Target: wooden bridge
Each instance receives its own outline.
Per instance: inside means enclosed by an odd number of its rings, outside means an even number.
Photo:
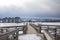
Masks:
[[[59,26],[60,26],[60,23],[41,23],[41,22],[38,22],[38,23],[37,22],[35,23],[35,22],[25,22],[25,23],[0,23],[0,40],[18,40],[19,31],[23,31],[23,34],[26,34],[27,33],[27,34],[43,34],[44,38],[43,38],[44,40],[60,40],[58,39],[59,38],[59,34],[57,34],[57,31],[60,30],[60,27]],[[51,32],[53,31],[54,33]],[[49,33],[52,33],[52,34]],[[40,35],[40,36],[42,36]],[[53,34],[53,35],[52,35]],[[58,38],[57,38],[58,37]]]

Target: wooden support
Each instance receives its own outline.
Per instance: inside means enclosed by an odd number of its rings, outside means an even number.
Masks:
[[[23,34],[26,34],[27,26],[26,24],[23,28]]]
[[[49,33],[49,26],[47,26],[47,30]]]
[[[15,32],[10,35],[10,39],[8,40],[15,40],[14,36],[15,38],[14,34],[15,36]]]
[[[39,25],[39,27],[38,32],[41,33],[41,25]]]
[[[55,34],[54,37],[55,35],[55,40],[56,40],[56,38],[57,34],[56,36],[57,32],[56,28],[53,30],[55,30]]]
[[[6,31],[7,32],[9,32],[7,28]]]
[[[50,33],[46,30],[43,31],[45,32],[43,32],[47,40],[54,40],[53,36],[49,34]]]
[[[17,31],[16,34],[16,40],[18,40],[18,34],[19,36],[18,32],[20,31]]]
[[[0,35],[0,40],[9,40],[8,38],[9,38],[10,35],[12,35],[12,38],[10,40],[18,40],[19,31],[21,31],[22,29],[21,30],[19,30],[20,28],[19,27],[23,28],[24,35],[26,33],[26,30],[27,30],[27,25],[23,25],[23,26],[17,25],[17,26],[5,26],[0,28],[2,34]],[[3,30],[6,30],[6,32],[4,31],[4,33],[3,33]],[[12,30],[10,30],[10,28],[12,28]],[[14,30],[13,28],[15,28]],[[17,33],[15,34],[15,33]],[[8,29],[9,29],[9,30]]]
[[[3,33],[3,29],[0,29],[1,31],[1,33]]]

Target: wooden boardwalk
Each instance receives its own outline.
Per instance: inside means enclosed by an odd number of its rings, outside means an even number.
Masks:
[[[36,31],[36,29],[34,27],[30,25],[29,21],[28,23],[26,23],[26,25],[23,26],[21,26],[22,27],[22,30],[20,30],[21,28],[20,28],[20,25],[18,26],[16,25],[14,26],[14,25],[11,26],[9,25],[7,27],[5,26],[5,27],[3,26],[5,30],[5,28],[8,28],[9,29],[9,28],[14,28],[18,30],[16,33],[16,36],[15,36],[15,30],[13,35],[13,32],[8,33],[9,36],[11,34],[13,37],[12,40],[44,40],[44,35]],[[51,38],[47,40],[50,40],[51,39],[52,40],[52,38],[50,37],[48,32],[44,32],[45,36],[48,38]],[[20,35],[18,36],[18,33],[19,31],[23,31],[23,33],[24,35]],[[5,40],[8,37],[4,38],[2,36],[3,40]],[[38,29],[38,31],[41,31]],[[15,37],[18,37],[15,39]],[[0,40],[2,40],[2,39],[0,39]],[[1,38],[1,36],[0,37]],[[2,27],[1,27],[2,28]],[[3,32],[3,31],[2,32]],[[48,35],[47,34],[48,34]],[[46,36],[47,35],[47,36]],[[5,36],[4,36],[5,37]]]
[[[27,28],[27,33],[28,34],[19,36],[19,40],[44,40],[40,37],[42,36],[37,36],[37,32],[33,27],[28,24],[30,23],[27,24],[28,30]]]
[[[29,22],[28,25],[27,34],[37,34],[37,32],[34,28],[29,25]]]

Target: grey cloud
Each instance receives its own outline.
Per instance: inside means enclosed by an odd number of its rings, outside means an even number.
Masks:
[[[34,3],[25,3],[25,5],[29,11],[40,12],[40,13],[43,12],[47,12],[56,13],[60,12],[60,2],[59,4],[60,0],[44,0],[46,1],[42,0],[45,2],[40,3],[40,0],[36,0],[36,2]]]
[[[60,0],[33,0],[33,2],[26,2],[24,3],[24,6],[20,6],[19,8],[18,6],[14,6],[13,5],[9,7],[3,8],[3,9],[0,9],[0,13],[2,16],[3,14],[7,14],[7,13],[13,16],[13,15],[16,15],[17,16],[17,15],[20,15],[21,16],[22,15],[22,16],[28,15],[28,16],[39,16],[39,15],[41,16],[41,15],[44,16],[45,15],[46,16],[46,13],[47,15],[52,15],[52,16],[54,15],[56,16],[56,15],[60,15]],[[52,15],[52,14],[54,14]],[[4,11],[4,12],[3,12]]]

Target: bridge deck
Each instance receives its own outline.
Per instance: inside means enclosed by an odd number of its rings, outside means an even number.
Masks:
[[[34,28],[29,25],[29,24],[28,22],[28,27],[27,34],[37,34],[37,32]]]
[[[37,33],[38,34],[36,30],[31,26],[29,24],[28,22],[28,28],[27,33],[28,34],[19,36],[19,40],[44,40],[41,38],[42,34],[41,33],[38,37]]]

